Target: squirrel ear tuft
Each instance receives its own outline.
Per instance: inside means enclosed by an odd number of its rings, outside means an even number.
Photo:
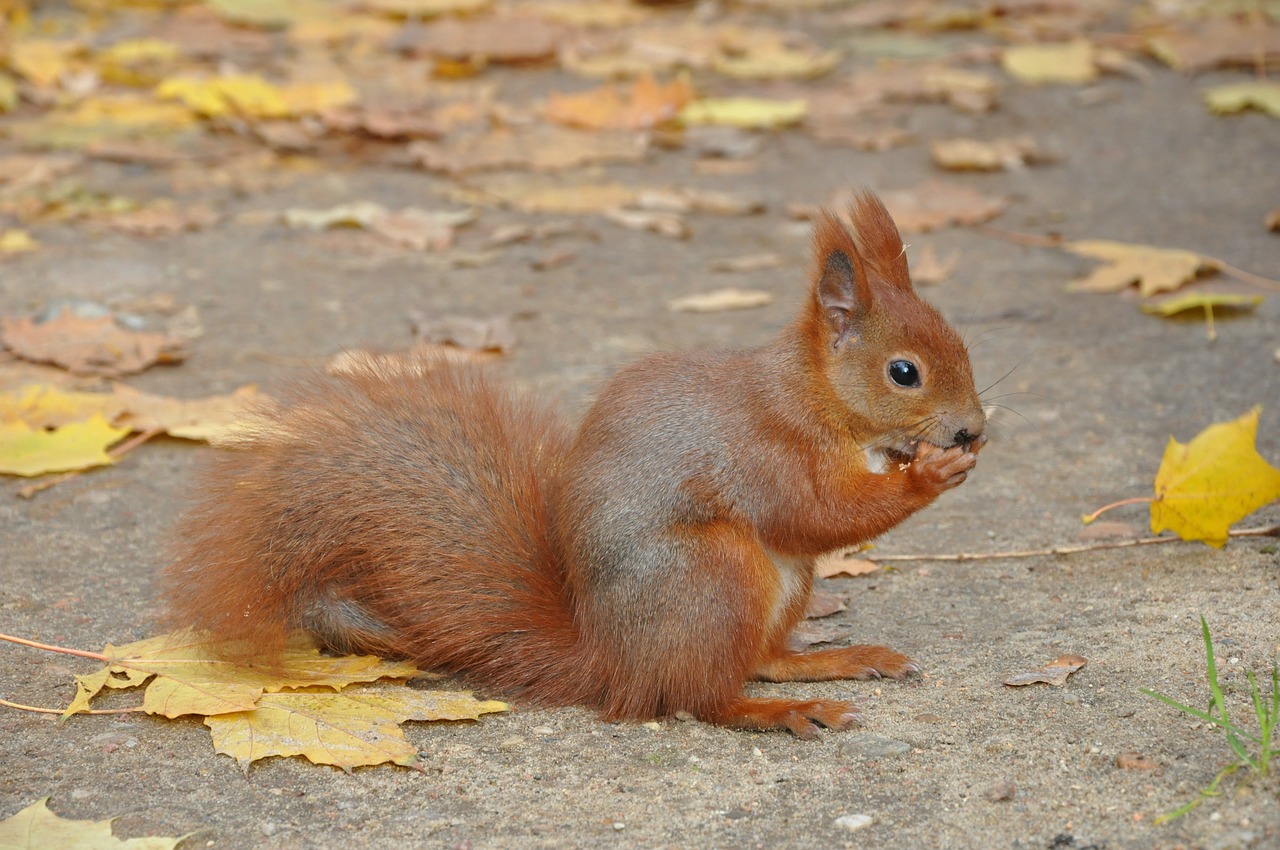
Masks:
[[[903,289],[912,289],[904,247],[898,228],[880,198],[869,190],[857,193],[849,211],[849,216],[857,246],[868,268],[878,280]]]

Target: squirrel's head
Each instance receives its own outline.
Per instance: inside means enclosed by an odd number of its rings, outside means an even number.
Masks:
[[[890,215],[875,194],[859,193],[849,211],[852,230],[825,210],[814,225],[815,268],[810,307],[806,314],[810,340],[814,341],[821,370],[844,410],[832,412],[846,418],[857,435],[870,437],[879,457],[903,460],[911,458],[922,440],[943,447],[970,443],[984,432],[985,418],[975,389],[968,353],[960,337],[935,308],[920,299],[911,286],[903,243]]]

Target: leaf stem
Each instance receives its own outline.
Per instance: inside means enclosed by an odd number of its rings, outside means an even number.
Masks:
[[[109,660],[104,654],[39,643],[25,639],[0,633],[0,639],[5,641],[38,649],[83,657],[105,662]]]
[[[1082,521],[1086,526],[1096,520],[1103,513],[1114,508],[1125,505],[1143,503],[1150,503],[1154,497],[1135,497],[1111,503],[1100,508],[1090,514],[1082,515]]]
[[[65,709],[57,709],[31,706],[0,699],[0,705],[20,710],[37,713],[56,714],[61,715],[65,713]],[[86,709],[75,712],[78,714],[116,714],[145,711],[142,706],[111,709]]]
[[[955,562],[1004,559],[1016,559],[1056,555],[1066,555],[1084,552],[1179,542],[1187,542],[1176,536],[1168,536],[1069,546],[1055,547],[1046,549],[983,553],[957,553],[933,555],[895,555],[869,556],[868,560],[876,562],[905,562],[936,561]],[[1280,524],[1247,529],[1230,529],[1228,535],[1234,537],[1280,537]]]

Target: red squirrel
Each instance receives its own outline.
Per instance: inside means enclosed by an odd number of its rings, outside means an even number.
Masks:
[[[966,347],[940,314],[913,292],[899,232],[878,197],[864,192],[849,209],[852,231],[827,212],[815,221],[813,281],[798,317],[771,343],[757,349],[656,355],[628,366],[609,379],[576,431],[538,402],[514,395],[474,368],[357,356],[338,374],[313,376],[284,389],[250,432],[216,458],[199,488],[199,501],[179,523],[177,558],[165,573],[171,620],[271,653],[299,626],[334,650],[405,658],[535,704],[593,706],[607,719],[646,719],[683,712],[712,723],[758,729],[786,728],[803,737],[852,725],[859,713],[848,701],[745,697],[747,680],[782,682],[906,676],[919,668],[904,655],[879,645],[795,652],[787,638],[807,607],[816,556],[873,539],[964,481],[987,438]]]

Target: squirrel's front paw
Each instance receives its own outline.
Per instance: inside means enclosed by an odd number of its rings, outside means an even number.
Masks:
[[[908,469],[908,473],[930,490],[939,493],[955,487],[964,482],[968,473],[976,464],[977,454],[971,447],[955,446],[945,449],[927,442],[921,443]]]

